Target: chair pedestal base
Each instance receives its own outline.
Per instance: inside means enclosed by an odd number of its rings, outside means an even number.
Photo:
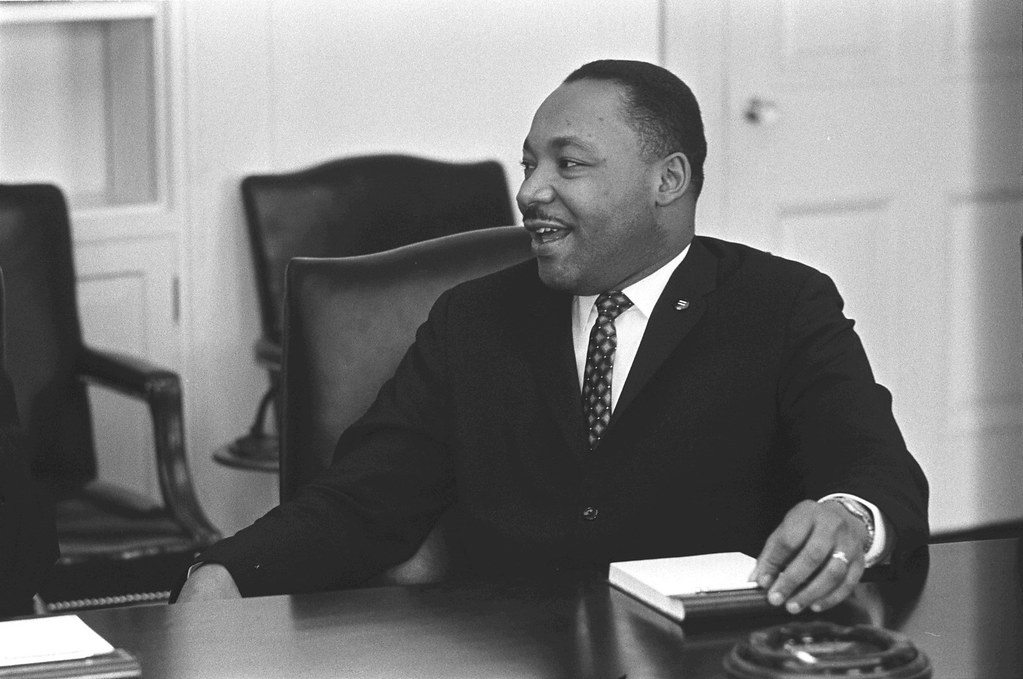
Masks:
[[[278,437],[273,435],[251,433],[237,439],[229,444],[217,449],[213,455],[215,461],[226,466],[234,468],[277,473],[279,469],[278,445]]]

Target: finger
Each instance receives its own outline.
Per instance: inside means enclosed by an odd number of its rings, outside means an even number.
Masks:
[[[844,550],[835,550],[819,571],[812,576],[786,603],[786,608],[791,612],[798,612],[807,608],[820,610],[838,603],[849,594],[863,572],[863,557],[855,552],[848,552]],[[846,558],[848,562],[835,556],[839,552],[853,555]]]
[[[800,531],[793,529],[777,531],[770,536],[758,558],[757,564],[750,578],[766,589],[774,584],[779,574],[791,559],[793,554],[798,553],[807,539],[808,533],[800,535]]]
[[[776,605],[785,602],[791,613],[798,613],[804,606],[806,601],[792,600],[794,593],[805,588],[817,577],[822,578],[817,588],[828,587],[821,595],[825,595],[838,587],[846,572],[843,567],[847,564],[840,561],[838,565],[828,562],[834,552],[848,541],[838,539],[844,525],[841,516],[828,511],[821,512],[819,505],[814,504],[806,510],[812,530],[809,537],[804,543],[797,554],[791,559],[783,572],[776,577],[767,594],[767,600]],[[857,554],[852,549],[848,553]]]
[[[795,592],[805,587],[816,573],[822,572],[825,577],[837,581],[844,573],[837,573],[829,568],[833,567],[827,563],[833,550],[834,541],[826,531],[816,530],[802,548],[779,575],[771,586],[768,595],[769,602],[776,605],[786,602],[789,612],[798,612],[803,605],[790,600]]]
[[[811,536],[812,523],[806,519],[804,510],[798,505],[788,513],[783,521],[768,538],[758,557],[756,566],[748,579],[756,582],[766,590],[774,583],[777,576]]]
[[[810,608],[815,612],[820,612],[831,608],[839,604],[851,595],[855,587],[859,583],[865,569],[864,563],[862,559],[852,563],[842,584],[826,596],[811,603]]]
[[[844,562],[839,565],[828,563],[834,552],[845,546],[844,552],[862,557],[859,551],[846,547],[847,543],[852,544],[844,529],[848,526],[842,515],[816,503],[810,503],[805,510],[806,521],[813,527],[811,534],[799,551],[776,578],[768,593],[768,601],[776,605],[785,602],[790,612],[798,612],[817,599],[822,598],[841,585],[845,575]],[[794,593],[812,586],[810,599],[793,599]]]

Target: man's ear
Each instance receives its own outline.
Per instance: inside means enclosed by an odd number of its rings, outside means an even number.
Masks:
[[[690,186],[692,177],[692,170],[687,157],[682,152],[676,152],[664,158],[661,162],[661,170],[655,200],[657,206],[667,206],[682,197]]]

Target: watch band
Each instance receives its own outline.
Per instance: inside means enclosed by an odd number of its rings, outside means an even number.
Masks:
[[[875,537],[875,530],[874,521],[871,513],[864,507],[854,500],[843,497],[830,497],[823,502],[836,502],[840,504],[849,512],[863,522],[868,534],[868,539],[863,552],[868,552],[873,544]]]

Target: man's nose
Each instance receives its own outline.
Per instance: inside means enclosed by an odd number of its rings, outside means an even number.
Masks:
[[[524,179],[518,191],[516,198],[520,211],[525,212],[528,206],[535,204],[548,204],[553,201],[555,194],[554,188],[545,173],[541,172],[540,168],[536,168],[529,176]]]

